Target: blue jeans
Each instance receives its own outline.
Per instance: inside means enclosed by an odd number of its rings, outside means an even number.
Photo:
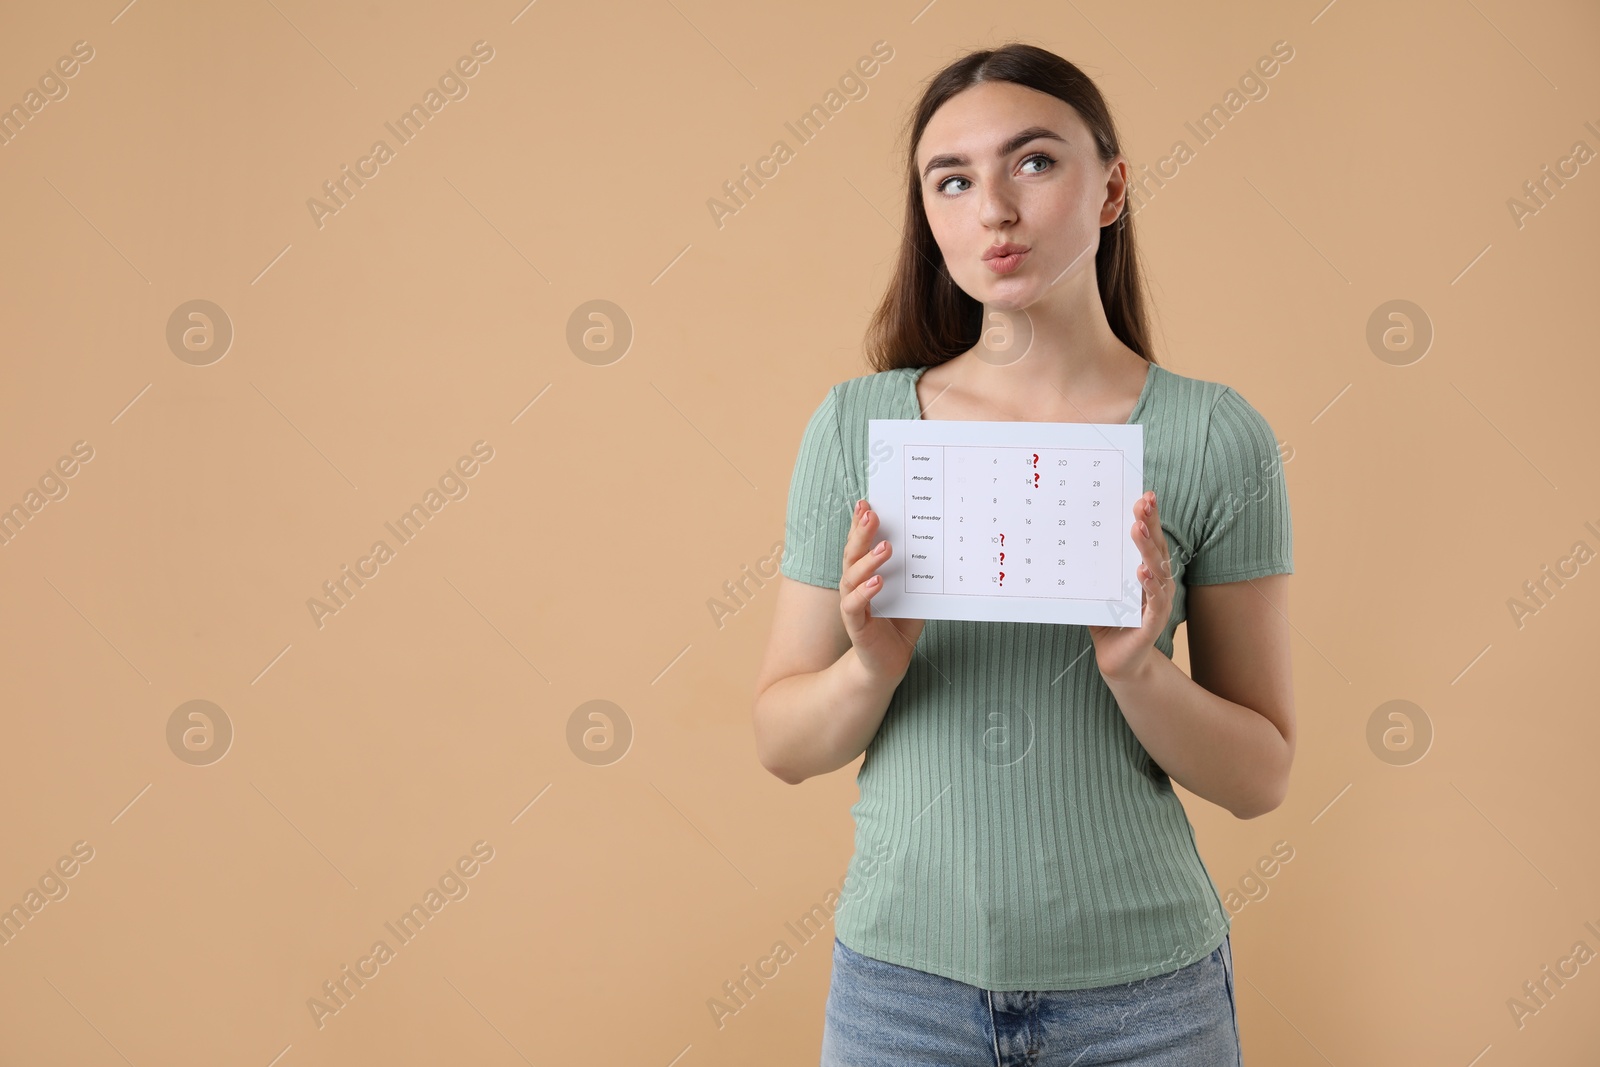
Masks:
[[[903,1065],[1074,1067],[1115,1064],[1131,1067],[1242,1067],[1229,937],[1204,959],[1171,972],[1129,983],[1078,990],[1023,992],[991,991],[951,979],[861,955],[835,938],[822,1048],[821,1067],[897,1067]]]

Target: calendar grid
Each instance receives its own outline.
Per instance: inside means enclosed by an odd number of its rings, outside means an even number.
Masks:
[[[1089,507],[1075,510],[1063,494],[1054,506],[1023,496],[1024,526],[1038,516],[1053,517],[1064,527],[1074,522],[1100,522],[1088,514],[1114,515],[1115,507],[1100,511],[1101,502],[1120,503],[1123,495],[1122,453],[1115,449],[1073,447],[1036,449],[1019,446],[909,445],[901,450],[907,559],[902,575],[903,592],[1100,602],[1120,598],[1118,578],[1126,564],[1127,539],[1115,537],[1115,526],[1084,526],[1088,530],[1103,529],[1102,537],[1082,536],[1098,563],[1090,576],[1061,576],[1052,588],[1033,560],[1039,554],[1065,568],[1076,530],[1062,530],[1053,554],[1047,545],[1033,546],[1032,540],[1049,541],[1049,530],[1043,523],[1030,530],[999,530],[999,516],[990,516],[997,528],[988,538],[992,554],[980,529],[964,529],[970,511],[984,506],[963,496],[977,496],[978,487],[963,479],[979,475],[985,461],[1008,477],[1024,464],[1037,471],[1041,458],[1060,465],[1050,472],[1058,476],[1084,469],[1089,485],[1073,487],[1089,494]],[[1035,491],[1047,502],[1050,487],[1038,483]],[[1066,477],[1058,477],[1057,491],[1067,494]],[[1001,468],[1001,458],[1025,461]],[[962,470],[951,474],[952,453]],[[1003,584],[1008,574],[1015,576],[1010,588]],[[1021,538],[1006,549],[1006,537]],[[998,490],[999,472],[992,475]],[[998,491],[990,503],[998,505]],[[1008,483],[1007,494],[1017,490]]]
[[[1139,555],[1120,518],[1131,514],[1143,481],[1143,427],[1136,425],[873,419],[874,450],[890,449],[869,474],[871,500],[883,517],[883,533],[897,553],[882,572],[886,585],[874,608],[892,617],[1137,625],[1141,594],[1133,567]]]

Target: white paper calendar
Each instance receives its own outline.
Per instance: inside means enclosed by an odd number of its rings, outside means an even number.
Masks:
[[[1143,491],[1143,425],[904,419],[870,419],[872,466],[868,473],[868,501],[881,519],[880,533],[892,546],[891,559],[879,568],[885,586],[872,600],[872,613],[883,617],[1138,626],[1142,609],[1142,589],[1136,572],[1142,558],[1130,534],[1136,504]]]

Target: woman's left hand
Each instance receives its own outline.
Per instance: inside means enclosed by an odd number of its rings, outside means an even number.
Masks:
[[[1152,489],[1141,496],[1134,508],[1134,521],[1130,534],[1143,559],[1137,571],[1143,591],[1141,622],[1139,627],[1089,626],[1098,668],[1107,681],[1136,676],[1146,664],[1150,655],[1162,655],[1153,646],[1169,620],[1173,604],[1175,580],[1172,575],[1170,557]]]

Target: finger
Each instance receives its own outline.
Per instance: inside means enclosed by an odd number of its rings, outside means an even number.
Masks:
[[[858,500],[852,515],[850,530],[846,540],[844,552],[844,563],[847,568],[866,553],[874,543],[879,521],[878,517],[866,499]]]
[[[1133,509],[1135,521],[1144,523],[1153,534],[1160,535],[1160,513],[1156,504],[1154,491],[1149,491],[1139,498]]]
[[[862,499],[857,501],[850,519],[850,525],[843,552],[843,571],[841,579],[841,593],[847,593],[860,578],[852,578],[853,564],[863,556],[872,543],[868,539],[873,518],[866,500]]]
[[[1139,566],[1143,598],[1141,609],[1141,627],[1148,628],[1154,618],[1159,617],[1168,598],[1165,585],[1157,578],[1146,564],[1142,563]]]
[[[1157,539],[1159,543],[1164,545],[1164,533],[1161,528],[1160,515],[1153,489],[1147,494],[1146,501],[1141,518],[1153,537]]]
[[[882,587],[881,577],[875,576],[859,583],[841,596],[841,608],[848,627],[858,629],[865,626],[870,617],[870,603],[872,598]]]
[[[1142,522],[1136,522],[1131,529],[1132,539],[1140,553],[1143,567],[1163,581],[1171,579],[1170,564],[1170,557],[1163,546],[1158,546],[1155,540]]]
[[[858,559],[847,567],[845,571],[844,580],[847,588],[852,589],[876,576],[878,570],[892,555],[891,547],[886,539],[881,539]]]
[[[1147,563],[1141,563],[1140,567],[1144,573],[1141,578],[1141,583],[1144,587],[1144,603],[1157,609],[1157,613],[1170,610],[1173,602],[1173,592],[1177,584],[1169,577],[1160,577],[1159,571],[1152,571]]]
[[[1173,580],[1169,551],[1152,490],[1141,497],[1134,510],[1138,517],[1134,525],[1134,539],[1143,556],[1163,582]]]

